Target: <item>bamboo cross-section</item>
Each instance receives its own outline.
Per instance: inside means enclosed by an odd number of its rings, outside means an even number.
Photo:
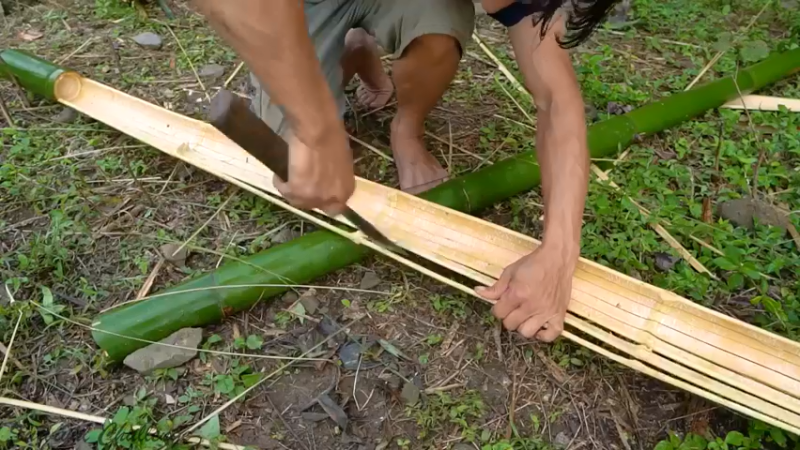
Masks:
[[[795,433],[800,433],[800,344],[701,306],[673,293],[632,278],[581,257],[576,269],[564,336],[627,366],[742,413]],[[180,115],[69,71],[65,71],[54,78],[53,96],[59,101],[168,154],[218,176],[297,213],[332,231],[346,236],[350,234],[316,215],[295,210],[282,201],[272,182],[272,173],[209,124]],[[419,256],[483,284],[489,284],[498,278],[505,267],[534,250],[540,243],[535,239],[429,201],[359,178],[349,205],[400,246]],[[403,257],[393,254],[365,241],[370,246],[400,262],[474,295],[474,291],[451,281]]]

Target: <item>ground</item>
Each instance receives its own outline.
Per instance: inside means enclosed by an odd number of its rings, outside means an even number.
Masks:
[[[8,288],[0,290],[0,342],[8,360],[2,378],[3,396],[104,417],[115,417],[122,431],[102,448],[159,448],[131,424],[184,431],[251,384],[259,372],[275,375],[200,428],[206,437],[264,449],[482,448],[487,449],[671,448],[691,432],[709,441],[733,432],[754,433],[755,446],[780,446],[782,434],[610,361],[562,338],[552,344],[535,344],[499,329],[487,306],[385,258],[374,257],[313,282],[315,288],[297,287],[308,308],[298,316],[295,293],[265,302],[203,330],[203,348],[239,354],[203,354],[183,366],[143,376],[124,366],[106,364],[88,327],[100,310],[168,287],[311,230],[315,227],[202,171],[187,166],[108,127],[2,82],[0,91],[13,125],[4,117],[0,153],[0,278]],[[756,195],[763,204],[791,211],[794,226],[800,225],[800,114],[785,112],[764,113],[717,109],[671,129],[638,140],[608,174],[621,190],[592,180],[583,229],[583,256],[789,338],[800,336],[799,253],[786,229],[761,225],[750,231],[718,216],[718,207],[728,200]],[[173,20],[155,2],[135,8],[110,0],[5,1],[0,48],[20,48],[146,100],[192,117],[203,118],[206,96],[228,81],[237,92],[248,93],[246,69],[236,72],[239,60],[182,1],[167,1]],[[591,124],[686,88],[721,48],[728,51],[702,77],[700,84],[728,75],[772,53],[795,47],[800,35],[800,14],[795,0],[635,0],[573,54]],[[531,100],[515,91],[477,44],[466,50],[457,78],[429,119],[429,146],[454,176],[533,148],[534,126],[509,97],[531,112]],[[0,413],[0,448],[71,448],[96,435],[100,425],[6,406]],[[539,238],[542,200],[536,189],[483,211],[482,218]],[[378,111],[354,111],[347,117],[350,133],[379,151],[388,152],[388,130],[393,104]],[[668,230],[719,279],[698,273],[652,230],[629,197],[669,222]],[[395,169],[375,152],[355,143],[359,175],[396,187]],[[481,16],[477,33],[516,74],[502,30]],[[296,355],[324,341],[320,356],[341,358],[341,365],[299,361],[288,367],[253,355]],[[767,87],[761,94],[800,98],[797,75]],[[159,265],[160,247],[187,243],[188,258]],[[164,40],[159,49],[140,48],[131,38],[149,30]],[[318,404],[300,410],[318,397],[333,402],[331,417]],[[356,318],[347,333],[332,334]],[[344,430],[330,417],[345,419]]]

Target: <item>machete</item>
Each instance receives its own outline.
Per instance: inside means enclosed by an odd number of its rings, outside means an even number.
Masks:
[[[222,88],[211,101],[209,121],[213,126],[275,173],[281,180],[288,181],[289,148],[287,143],[252,111],[246,101],[228,90]],[[401,249],[370,223],[350,208],[346,207],[343,215],[366,235],[375,241],[391,249],[403,252]]]

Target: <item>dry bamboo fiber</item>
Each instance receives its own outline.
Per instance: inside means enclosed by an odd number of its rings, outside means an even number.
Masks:
[[[747,415],[800,434],[800,344],[702,307],[675,294],[631,278],[582,258],[575,274],[567,324],[638,360],[630,360],[567,331],[565,336],[621,363]],[[538,241],[507,229],[363,179],[358,179],[356,192],[348,204],[401,246],[416,254],[485,284],[492,283],[506,266],[532,251],[538,245]],[[56,82],[56,95],[59,100],[79,111],[167,153],[268,198],[278,195],[272,184],[272,173],[210,125],[172,112],[123,93],[68,71]],[[389,256],[436,277],[419,266],[396,255]],[[341,234],[341,230],[315,218],[320,224]],[[471,290],[449,281],[453,285],[474,294]]]
[[[795,99],[758,95],[746,95],[725,103],[722,107],[730,109],[745,109],[755,111],[779,111],[781,107],[785,107],[788,111],[795,112],[800,112],[800,99]]]

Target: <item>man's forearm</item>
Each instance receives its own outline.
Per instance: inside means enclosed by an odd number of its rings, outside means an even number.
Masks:
[[[577,257],[580,252],[580,242],[583,214],[588,184],[588,172],[589,166],[583,105],[579,95],[562,93],[538,113],[537,156],[540,167],[545,208],[544,245],[558,247],[571,256]]]
[[[296,0],[238,0],[234,1],[212,0],[193,0],[196,7],[207,19],[216,32],[233,48],[263,85],[274,101],[283,106],[295,132],[301,140],[309,144],[322,141],[338,119],[337,107],[318,62],[313,45],[308,35],[302,3]]]

